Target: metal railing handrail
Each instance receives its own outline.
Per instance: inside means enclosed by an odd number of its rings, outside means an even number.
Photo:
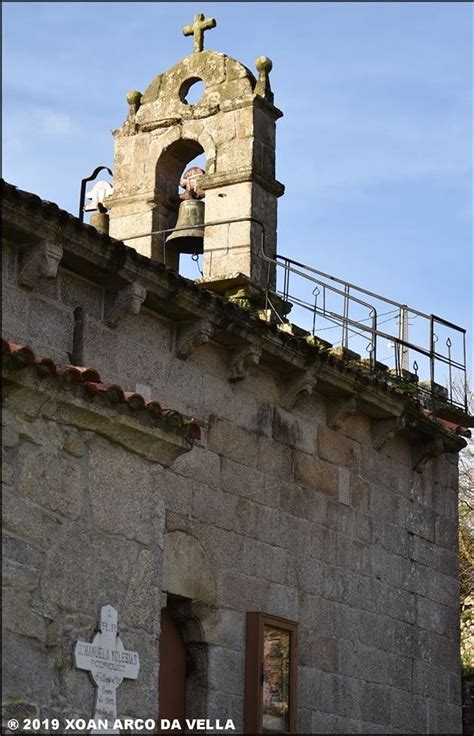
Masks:
[[[447,365],[449,370],[449,402],[460,407],[468,414],[467,396],[466,337],[466,329],[435,315],[425,313],[401,303],[282,255],[269,256],[265,250],[266,231],[264,223],[256,217],[246,216],[212,221],[197,225],[190,225],[160,229],[122,238],[125,242],[153,235],[158,235],[192,229],[204,229],[208,227],[243,222],[251,222],[260,226],[260,247],[262,259],[267,263],[266,305],[277,315],[281,322],[285,321],[273,303],[271,295],[276,293],[286,301],[292,300],[295,304],[313,313],[313,334],[315,334],[315,316],[319,315],[336,325],[342,326],[342,345],[347,347],[349,329],[354,327],[371,335],[371,341],[367,347],[372,369],[376,368],[377,339],[389,340],[395,347],[395,374],[402,376],[408,359],[408,351],[411,350],[429,359],[430,368],[432,410],[434,413],[436,405],[435,382],[435,365],[437,361]],[[448,345],[448,356],[438,353],[435,347],[437,338],[434,329],[434,324],[440,324],[461,334],[463,339],[463,361],[452,359],[451,354],[451,344]],[[351,289],[366,296],[374,298],[395,308],[399,313],[399,336],[393,335],[379,328],[377,321],[378,314],[375,305],[366,301],[351,293]],[[408,315],[416,315],[429,321],[429,347],[424,347],[408,340]],[[300,296],[290,296],[290,274],[294,274],[317,286],[312,292],[314,304],[303,300]],[[453,400],[452,372],[453,367],[464,373],[464,402]],[[352,302],[369,309],[370,326],[349,317],[349,307]],[[326,290],[344,298],[344,314],[326,310]],[[273,286],[272,266],[284,268],[284,283],[282,292]],[[320,293],[319,287],[323,288],[324,308],[318,307],[317,298]],[[314,277],[320,277],[343,287],[343,291],[331,284]],[[353,329],[352,333],[362,336]],[[164,242],[165,253],[166,257],[166,242]]]
[[[402,308],[406,308],[413,314],[429,319],[430,315],[426,314],[407,305],[383,296],[352,283],[336,277],[290,258],[282,255],[276,255],[276,261],[280,260],[285,261],[301,268],[307,271],[314,273],[327,279],[356,290],[366,295],[380,300],[395,307]]]

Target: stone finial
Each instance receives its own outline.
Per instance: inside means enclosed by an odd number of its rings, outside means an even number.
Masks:
[[[129,106],[128,120],[134,120],[139,108],[141,104],[142,97],[142,93],[136,90],[132,90],[127,93],[127,102]]]
[[[255,62],[257,70],[259,74],[255,89],[255,94],[264,98],[273,103],[273,94],[270,86],[269,75],[272,69],[273,64],[270,58],[265,56],[259,56]]]
[[[204,13],[197,13],[193,23],[185,26],[183,29],[183,36],[194,36],[193,53],[198,53],[203,51],[204,37],[204,32],[215,27],[216,27],[216,20],[212,18],[205,19]]]

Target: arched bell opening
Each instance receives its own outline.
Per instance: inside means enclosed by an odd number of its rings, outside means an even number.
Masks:
[[[196,186],[200,175],[199,170],[206,171],[206,156],[203,148],[197,141],[188,139],[179,139],[166,148],[158,160],[156,168],[156,205],[153,230],[179,229],[178,231],[155,235],[152,242],[152,257],[160,261],[191,278],[197,278],[200,274],[197,258],[203,251],[203,231],[197,226],[204,221],[204,193]],[[190,169],[197,169],[189,174]]]

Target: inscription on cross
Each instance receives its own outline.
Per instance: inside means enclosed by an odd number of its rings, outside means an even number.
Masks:
[[[217,26],[215,18],[207,18],[206,20],[203,13],[197,13],[193,23],[185,26],[183,29],[184,36],[194,35],[194,40],[193,53],[201,52],[203,50],[204,38],[204,32]]]
[[[77,641],[74,650],[74,661],[77,668],[85,670],[89,672],[97,688],[96,696],[95,711],[93,719],[96,725],[101,721],[107,721],[107,727],[99,727],[91,731],[91,734],[120,734],[119,730],[114,728],[114,723],[117,718],[116,697],[116,691],[124,678],[137,679],[139,670],[139,657],[137,652],[126,650],[118,634],[118,613],[111,605],[101,607],[100,624],[100,631],[96,633],[91,642]]]

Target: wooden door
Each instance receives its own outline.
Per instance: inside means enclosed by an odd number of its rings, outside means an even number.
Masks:
[[[170,610],[167,606],[161,610],[161,630],[159,650],[160,659],[159,680],[159,719],[178,719],[184,728],[185,711],[186,661],[186,647],[179,628],[171,616]]]

